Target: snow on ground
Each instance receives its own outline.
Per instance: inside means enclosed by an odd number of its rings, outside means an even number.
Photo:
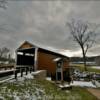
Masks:
[[[74,86],[87,87],[96,88],[96,87],[91,81],[87,82],[81,81],[72,81],[74,82],[69,85]]]
[[[70,87],[72,85],[64,84],[63,85],[61,84],[57,86],[61,87],[59,88]]]
[[[0,98],[3,98],[2,94],[4,95],[6,94],[10,99],[10,96],[12,96],[11,98],[14,98],[10,100],[23,100],[21,99],[26,100],[48,100],[46,99],[42,99],[47,97],[44,89],[39,85],[34,82],[25,80],[28,79],[34,79],[34,74],[36,74],[39,72],[31,72],[33,73],[28,73],[26,76],[24,72],[24,74],[23,77],[19,77],[21,76],[19,72],[18,77],[16,81],[15,79],[9,80],[9,83],[11,83],[10,87],[12,88],[14,82],[16,86],[15,88],[17,89],[15,90],[13,88],[13,92],[11,89],[7,89],[7,85],[6,87],[1,87],[2,92],[1,90],[0,93],[1,91],[0,95]],[[70,84],[72,86],[88,87],[96,88],[96,86],[92,84],[92,82],[77,81],[74,81],[74,82]],[[67,84],[66,84],[63,86],[68,87],[70,86]],[[45,79],[50,80],[52,79],[48,77]],[[17,87],[21,86],[22,87],[18,89],[16,87],[19,86]],[[11,76],[14,78],[14,75]],[[30,85],[33,84],[32,86]],[[6,99],[1,99],[4,100]]]
[[[8,72],[15,71],[15,69],[12,69],[8,70],[0,70],[0,73]]]
[[[94,67],[90,67],[96,69],[100,69],[100,66],[96,66]]]
[[[47,77],[46,80],[51,81],[51,77]]]
[[[29,79],[33,79],[35,77],[33,75],[29,73],[28,75],[24,76],[24,78]]]
[[[41,70],[39,70],[34,72],[30,73],[33,75],[35,75],[41,72]]]
[[[73,86],[85,87],[96,88],[96,86],[90,81],[91,82],[78,81],[72,81],[74,82],[68,85],[69,84],[62,84],[64,85],[60,84],[59,86],[60,88]]]
[[[24,72],[23,74],[24,74],[22,78],[20,73],[17,74],[17,79],[14,78],[14,75],[13,75],[10,77],[14,79],[8,81],[11,82],[15,82],[16,80],[19,81],[24,81],[26,79],[34,79],[34,76],[30,73],[29,72],[26,76]]]
[[[3,99],[1,100],[5,100],[4,96],[2,96],[2,92],[5,96],[6,95],[10,98],[12,99],[10,100],[23,100],[21,99],[25,100],[23,99],[28,100],[38,100],[44,98],[45,98],[45,93],[43,89],[39,88],[39,85],[37,88],[34,83],[29,83],[32,81],[27,81],[35,78],[34,77],[31,73],[26,74],[28,75],[23,75],[23,77],[20,77],[20,73],[18,73],[17,81],[16,79],[13,79],[6,82],[13,84],[12,85],[15,83],[16,86],[20,86],[20,85],[25,87],[23,88],[18,88],[20,89],[15,91],[14,89],[13,93],[11,89],[7,89],[7,85],[6,87],[1,87],[2,89],[2,91],[0,91],[0,100]],[[33,86],[32,88],[30,84],[33,84]],[[10,76],[13,77],[14,77],[14,75]],[[27,79],[29,80],[26,80]]]
[[[99,89],[100,87],[100,82],[96,81],[95,80],[95,84]]]
[[[17,79],[19,81],[24,81],[26,79],[34,79],[34,75],[38,74],[41,70],[38,71],[30,73],[28,72],[27,76],[25,71],[23,74],[23,77],[21,77],[21,73],[18,73],[17,75]],[[4,80],[0,81],[0,83],[7,82],[5,81],[13,82],[17,80],[15,79],[14,80],[15,76],[16,75],[11,75],[10,78],[8,78]],[[10,71],[14,71],[14,69],[12,70],[0,71],[1,73]]]

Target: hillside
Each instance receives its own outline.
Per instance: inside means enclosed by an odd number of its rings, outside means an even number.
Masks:
[[[83,58],[81,57],[70,57],[71,62],[83,62]],[[93,56],[89,57],[86,57],[87,62],[95,62],[95,59],[99,56]]]

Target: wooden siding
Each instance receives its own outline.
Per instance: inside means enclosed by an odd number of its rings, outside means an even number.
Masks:
[[[31,44],[26,41],[17,49],[26,49],[34,47],[33,46],[32,44]]]
[[[63,67],[64,65],[63,70],[64,71],[69,68],[69,60],[65,60],[67,61],[63,63]]]
[[[56,64],[57,63],[53,62],[53,59],[56,57],[54,55],[48,54],[42,52],[38,52],[38,69],[43,70],[43,69],[46,70],[48,71],[46,72],[55,73],[56,68]]]
[[[50,54],[44,53],[46,52],[40,52],[39,50],[38,55],[38,69],[41,70],[47,70],[47,73],[48,71],[50,75],[51,73],[54,74],[55,74],[56,70],[56,65],[57,67],[56,62],[53,61],[53,59],[57,58],[57,56]],[[65,61],[67,62],[64,62],[64,71],[69,65],[69,61]]]

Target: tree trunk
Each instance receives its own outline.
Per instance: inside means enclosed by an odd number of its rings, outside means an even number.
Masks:
[[[82,47],[83,58],[84,64],[84,70],[87,71],[86,62],[86,57],[84,49],[84,47]]]

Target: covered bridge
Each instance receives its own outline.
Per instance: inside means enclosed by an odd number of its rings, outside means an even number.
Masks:
[[[16,68],[21,70],[22,69],[26,68],[24,69],[28,70],[29,69],[30,71],[43,70],[47,70],[47,75],[52,77],[52,79],[63,80],[67,80],[67,79],[69,75],[69,59],[68,57],[53,51],[42,48],[32,44],[27,41],[25,41],[16,51]]]

